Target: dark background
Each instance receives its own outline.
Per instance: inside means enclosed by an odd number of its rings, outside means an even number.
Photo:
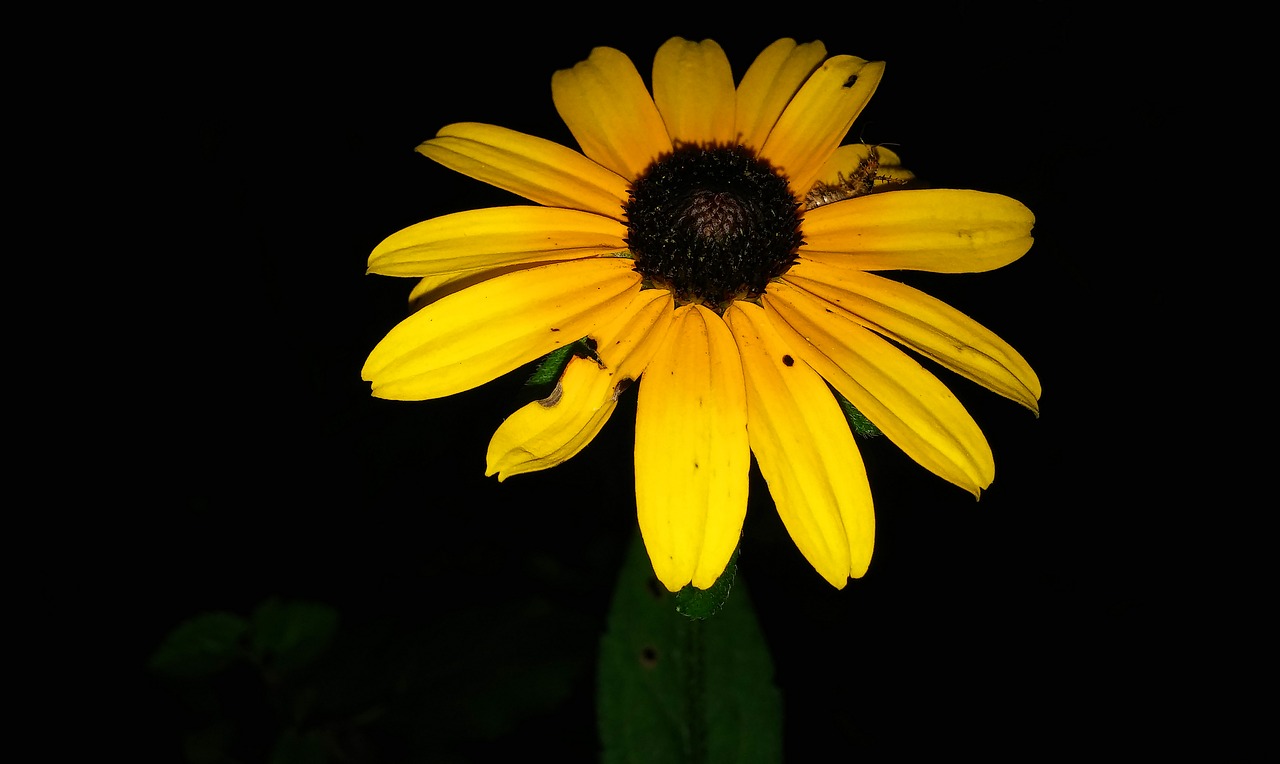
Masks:
[[[591,760],[597,751],[592,660],[619,564],[635,529],[631,459],[634,395],[628,397],[595,443],[559,469],[499,482],[482,474],[491,432],[521,403],[521,372],[449,399],[417,403],[375,401],[358,373],[369,350],[402,317],[412,281],[364,275],[367,254],[383,237],[430,216],[512,202],[512,197],[435,165],[413,149],[451,121],[487,121],[574,145],[550,102],[550,76],[605,44],[629,53],[647,80],[655,49],[670,36],[720,41],[739,76],[757,53],[777,37],[824,41],[829,51],[888,61],[885,78],[848,139],[892,145],[916,174],[936,185],[1000,192],[1025,202],[1037,215],[1036,244],[1020,262],[987,274],[906,277],[994,330],[1023,353],[1044,382],[1041,417],[951,374],[940,373],[982,426],[996,455],[997,479],[979,502],[911,463],[885,438],[863,444],[877,509],[877,549],[868,575],[837,592],[813,571],[790,543],[756,475],[743,539],[740,575],[771,649],[784,702],[787,761],[810,761],[815,754],[1088,751],[1106,742],[1136,751],[1148,743],[1131,710],[1162,698],[1170,682],[1156,656],[1175,597],[1161,581],[1165,530],[1133,463],[1143,437],[1141,417],[1118,417],[1117,389],[1142,388],[1146,359],[1127,340],[1145,318],[1124,308],[1120,283],[1099,273],[1100,258],[1122,270],[1126,231],[1111,227],[1114,207],[1102,181],[1139,136],[1139,123],[1117,107],[1124,77],[1097,62],[1126,49],[1078,18],[1032,26],[971,16],[929,20],[810,7],[797,18],[683,18],[597,23],[593,14],[513,17],[483,8],[446,19],[428,11],[376,18],[317,17],[287,25],[224,18],[190,47],[174,44],[148,70],[173,62],[182,83],[161,99],[157,145],[165,174],[155,212],[167,222],[162,288],[147,329],[149,379],[130,420],[151,448],[139,457],[137,580],[128,585],[125,661],[143,670],[148,657],[178,622],[207,611],[247,614],[269,597],[325,603],[340,613],[342,644],[367,677],[389,673],[419,684],[414,708],[433,720],[418,730],[387,723],[359,739],[369,761],[499,761],[518,751],[559,751],[565,760]],[[176,689],[149,674],[137,734],[177,761],[183,736],[213,713],[236,724],[241,760],[254,761],[282,725],[258,676],[243,673],[216,687],[222,710],[192,709]],[[524,678],[552,689],[525,703],[509,700]]]

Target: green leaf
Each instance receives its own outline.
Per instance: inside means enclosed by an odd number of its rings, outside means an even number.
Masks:
[[[199,614],[181,623],[169,633],[148,662],[152,670],[172,678],[191,679],[209,676],[228,666],[241,656],[241,639],[249,629],[246,620],[234,614],[221,612]]]
[[[849,401],[844,396],[833,390],[848,421],[854,433],[868,439],[882,434],[880,430],[868,419]]]
[[[605,764],[637,764],[662,761],[677,764],[768,764],[781,761],[782,735],[781,696],[773,682],[772,660],[742,582],[712,618],[691,618],[677,612],[677,598],[657,581],[642,543],[637,535],[619,577],[599,655],[597,711]]]
[[[269,764],[326,764],[330,761],[329,748],[332,747],[321,733],[316,731],[302,732],[292,729],[286,729],[281,733],[270,755]]]
[[[677,612],[687,617],[701,619],[709,618],[719,612],[728,598],[736,576],[738,553],[736,548],[726,568],[726,569],[712,586],[704,590],[688,585],[675,595]]]
[[[569,344],[556,349],[543,358],[530,376],[525,382],[526,386],[535,387],[552,384],[557,381],[573,356],[597,359],[594,340],[584,337]]]
[[[252,616],[252,631],[250,646],[254,654],[259,660],[271,662],[275,668],[287,671],[305,666],[327,649],[337,629],[338,615],[335,609],[323,604],[303,601],[283,601],[273,598],[260,604]]]

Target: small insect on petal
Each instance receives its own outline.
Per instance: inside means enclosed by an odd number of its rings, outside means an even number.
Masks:
[[[823,205],[872,193],[888,185],[903,185],[905,180],[880,173],[880,157],[878,147],[874,145],[867,145],[867,154],[847,176],[843,172],[839,173],[835,183],[816,182],[805,197],[805,209],[810,210]]]

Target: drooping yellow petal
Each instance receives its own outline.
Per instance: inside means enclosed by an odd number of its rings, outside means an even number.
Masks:
[[[533,206],[509,206],[464,211],[427,220],[396,232],[382,241],[370,254],[368,271],[382,275],[422,277],[442,273],[526,262],[568,260],[626,250],[626,227],[617,220],[592,213],[569,209]]]
[[[719,45],[713,41],[692,42],[676,37],[663,44],[656,53],[653,68],[653,98],[673,143],[727,143],[734,140],[735,94],[732,71],[728,59]]]
[[[622,310],[640,287],[640,275],[634,271],[631,260],[622,258],[590,258],[513,271],[446,296],[419,310],[394,327],[372,351],[362,371],[363,379],[372,383],[373,396],[410,401],[438,398],[476,387],[588,334]]]
[[[667,336],[646,369],[638,394],[635,445],[636,493],[639,525],[657,577],[672,592],[689,584],[705,590],[722,574],[739,541],[746,509],[750,456],[746,424],[745,386],[736,343],[722,319],[705,307],[688,305],[676,309]]]
[[[853,56],[842,55],[829,58],[812,74],[784,110],[760,151],[762,156],[787,175],[794,192],[801,198],[808,191],[821,169],[841,142],[877,87],[884,70],[884,62],[870,62]]]
[[[622,220],[622,204],[627,200],[628,187],[626,179],[571,149],[553,142],[497,126],[478,123],[456,123],[447,126],[417,148],[418,152],[460,173],[512,192],[537,203],[549,206],[583,210]]]
[[[634,180],[659,154],[672,148],[665,125],[642,79],[631,60],[618,50],[606,47],[596,47],[588,58],[571,68],[554,72],[552,80],[552,94],[555,107],[585,155],[627,180]]]
[[[616,408],[618,397],[633,381],[639,378],[665,334],[672,316],[673,298],[666,290],[651,289],[637,293],[623,312],[591,338],[595,343],[597,359],[574,357],[564,371],[554,392],[546,399],[528,404],[506,419],[492,437],[487,454],[487,475],[497,475],[500,482],[513,475],[546,469],[562,463],[576,454],[596,436]]]
[[[772,282],[761,301],[776,327],[794,350],[912,459],[940,477],[977,495],[994,480],[994,458],[983,433],[958,400],[937,378],[899,348],[857,323],[845,310],[785,282]]]
[[[861,457],[844,414],[822,378],[796,354],[777,331],[763,309],[751,303],[735,302],[726,310],[725,319],[739,345],[746,382],[749,442],[781,518],[800,551],[826,580],[838,588],[844,588],[849,577],[861,577],[869,567],[874,541],[874,517],[872,496]]]
[[[760,150],[784,109],[807,79],[827,55],[823,44],[817,41],[798,45],[793,39],[780,39],[766,48],[754,61],[744,75],[737,88],[736,109],[736,130],[739,142],[750,148]]]
[[[1032,245],[1033,214],[1025,205],[1007,196],[970,190],[920,189],[879,193],[830,204],[805,212],[802,226],[806,244],[800,248],[800,256],[831,265],[866,270],[918,270],[948,273],[982,272],[999,268],[1020,258]]]
[[[949,305],[909,286],[869,273],[843,268],[835,268],[809,261],[800,261],[785,275],[787,281],[823,299],[845,308],[858,323],[906,345],[953,371],[1038,413],[1038,402],[1041,392],[1040,382],[1033,369],[1015,349],[988,329]]]

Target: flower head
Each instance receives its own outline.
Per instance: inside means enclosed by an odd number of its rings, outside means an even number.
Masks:
[[[710,586],[722,573],[741,537],[753,453],[788,532],[816,571],[837,588],[866,572],[873,552],[874,516],[867,476],[839,398],[849,402],[922,467],[977,496],[994,478],[994,458],[982,431],[947,387],[904,348],[1037,412],[1041,388],[1034,371],[1010,345],[957,310],[877,271],[979,272],[1002,267],[1029,251],[1033,214],[1013,198],[977,191],[915,188],[895,152],[858,143],[840,144],[881,80],[884,64],[827,52],[822,44],[781,39],[761,52],[736,85],[727,57],[716,43],[671,39],[658,50],[652,68],[652,95],[629,57],[611,48],[595,48],[586,60],[552,76],[553,102],[582,151],[485,123],[448,124],[417,150],[451,169],[522,196],[535,204],[472,210],[428,220],[389,236],[369,256],[370,273],[421,278],[410,298],[417,309],[374,347],[362,371],[376,397],[425,401],[473,388],[584,338],[592,351],[572,356],[551,396],[515,411],[496,431],[487,453],[488,473],[501,479],[558,465],[582,450],[604,426],[624,391],[638,381],[635,462],[637,518],[655,572],[667,589]]]

